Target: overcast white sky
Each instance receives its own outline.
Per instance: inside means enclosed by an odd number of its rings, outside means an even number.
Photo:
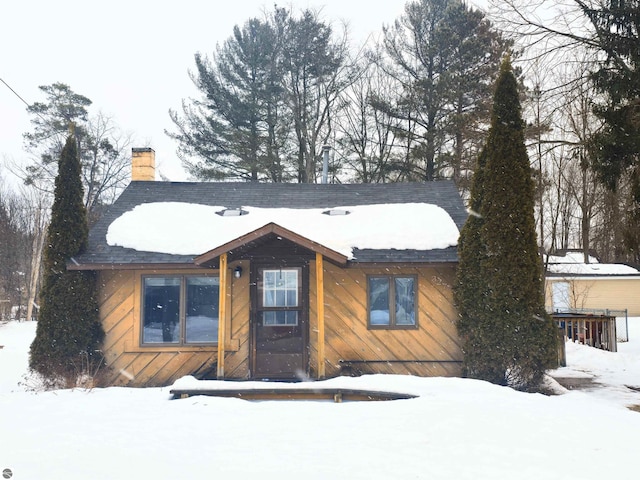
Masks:
[[[85,0],[21,0],[12,2],[10,8],[6,5],[0,18],[0,78],[7,83],[28,103],[45,100],[37,86],[60,82],[68,84],[74,91],[91,99],[94,108],[112,117],[115,124],[125,131],[132,132],[137,140],[135,146],[151,146],[156,152],[156,161],[163,174],[173,180],[187,179],[175,154],[176,144],[163,133],[173,126],[167,113],[170,108],[180,109],[181,99],[198,95],[187,73],[193,68],[195,52],[211,53],[216,46],[231,35],[233,26],[261,14],[264,8],[272,9],[273,2],[261,0],[237,0],[229,1],[183,0],[179,2],[160,2],[148,0],[114,0],[98,3]],[[292,5],[295,11],[306,7],[321,8],[325,19],[339,28],[341,20],[348,21],[354,45],[363,42],[371,34],[380,34],[382,25],[392,23],[403,11],[405,0],[294,0],[280,5]],[[31,129],[25,106],[4,84],[0,83],[0,161],[4,167],[10,162],[22,162],[25,157],[22,147],[22,134]],[[9,176],[7,168],[0,168],[0,175]]]

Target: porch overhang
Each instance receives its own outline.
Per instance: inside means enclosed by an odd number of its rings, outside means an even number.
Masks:
[[[257,247],[265,240],[274,236],[278,238],[287,240],[313,252],[313,253],[320,254],[329,261],[337,265],[343,266],[347,264],[348,258],[344,255],[336,251],[298,234],[279,225],[272,222],[228,242],[194,258],[193,263],[197,266],[202,267],[206,267],[216,263],[221,255],[226,253],[233,257],[235,252],[242,252]]]

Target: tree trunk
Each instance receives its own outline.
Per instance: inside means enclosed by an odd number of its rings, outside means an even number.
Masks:
[[[46,227],[43,220],[43,209],[42,205],[38,205],[35,210],[34,227],[32,247],[31,267],[28,286],[28,290],[26,316],[26,320],[30,321],[33,317],[33,308],[35,304],[38,288],[44,243]]]

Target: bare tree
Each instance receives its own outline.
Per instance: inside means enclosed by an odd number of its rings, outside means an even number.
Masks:
[[[573,106],[567,109],[568,102],[562,102],[563,107],[574,114],[565,116],[566,126],[572,130],[569,141],[573,143],[572,154],[580,165],[571,180],[580,179],[580,185],[573,185],[572,190],[581,210],[580,243],[586,255],[596,236],[601,255],[611,255],[614,260],[640,262],[640,158],[638,154],[640,142],[640,123],[637,119],[640,92],[639,57],[640,44],[638,14],[640,7],[638,0],[623,1],[607,0],[526,1],[520,0],[496,0],[491,2],[493,16],[499,19],[502,27],[527,48],[527,59],[543,59],[549,70],[574,61],[582,67],[574,70],[573,87],[561,86]],[[603,222],[615,230],[599,230],[594,236],[591,231],[594,223]],[[596,193],[595,183],[601,183],[611,191],[603,203],[603,192]],[[582,91],[588,81],[589,92]],[[581,103],[580,95],[588,101]]]
[[[57,162],[71,124],[73,124],[82,164],[82,173],[85,196],[85,204],[91,220],[98,215],[98,207],[112,202],[120,191],[125,187],[128,179],[130,159],[129,154],[131,145],[132,135],[123,133],[115,124],[112,118],[100,112],[94,115],[90,114],[89,109],[92,103],[87,97],[77,94],[67,85],[60,83],[39,87],[46,97],[46,102],[37,102],[28,107],[27,111],[32,115],[32,131],[24,133],[25,149],[31,156],[31,163],[14,172],[27,184],[52,196],[54,181],[57,171]]]
[[[286,38],[282,61],[284,71],[283,82],[288,107],[292,115],[294,136],[296,140],[298,181],[302,183],[315,183],[317,176],[317,165],[322,147],[331,137],[339,103],[340,94],[352,81],[354,73],[349,62],[348,50],[349,46],[346,26],[340,36],[336,38],[330,25],[322,21],[317,11],[304,10],[299,18],[291,17],[286,18]]]
[[[343,107],[336,123],[337,141],[340,153],[343,157],[343,164],[348,176],[358,182],[367,183],[377,183],[396,180],[399,149],[402,141],[397,137],[401,129],[400,120],[372,106],[372,99],[379,97],[391,98],[398,85],[392,78],[382,72],[375,63],[365,58],[361,58],[360,75],[342,94]]]
[[[112,118],[100,112],[94,116],[90,117],[85,127],[87,134],[81,154],[83,183],[85,190],[85,204],[89,217],[89,222],[94,221],[99,214],[97,211],[100,206],[109,205],[114,202],[117,197],[127,184],[130,176],[130,153],[133,140],[133,134],[123,132],[116,127]]]
[[[28,272],[26,279],[26,317],[28,321],[34,318],[34,307],[37,307],[36,300],[38,297],[41,275],[42,258],[51,205],[51,196],[43,193],[41,190],[33,189],[24,189],[22,197],[25,201],[26,211],[28,215],[29,222],[28,226],[31,240],[30,245],[30,260]]]
[[[33,251],[36,242],[41,252],[42,246],[42,237],[45,227],[45,223],[36,224],[40,218],[38,213],[43,213],[46,218],[46,211],[38,212],[33,210],[30,195],[36,195],[44,201],[47,197],[34,190],[23,187],[17,192],[3,183],[0,176],[0,246],[0,307],[0,318],[9,318],[13,310],[18,318],[31,318],[31,311],[32,301],[35,296],[31,289],[36,287],[40,268],[38,251]]]
[[[432,180],[441,176],[452,176],[459,180],[479,148],[473,143],[482,144],[477,133],[488,126],[493,85],[502,56],[513,45],[496,30],[483,13],[458,0],[420,0],[407,3],[404,14],[391,25],[385,28],[379,62],[384,71],[399,83],[397,99],[378,99],[374,107],[403,120],[405,137],[411,145],[411,162],[408,174],[410,179]]]

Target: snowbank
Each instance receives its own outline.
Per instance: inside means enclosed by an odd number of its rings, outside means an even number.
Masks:
[[[560,396],[521,393],[484,382],[466,379],[376,375],[355,378],[343,377],[311,384],[320,387],[342,387],[404,392],[420,396],[416,399],[380,402],[337,403],[313,401],[284,402],[280,401],[250,402],[233,398],[196,397],[170,401],[169,388],[69,390],[39,393],[25,392],[13,384],[24,370],[28,346],[35,331],[33,322],[0,326],[0,401],[0,469],[10,468],[16,479],[64,478],[68,480],[145,479],[275,478],[286,479],[386,479],[589,480],[634,478],[640,468],[637,446],[640,439],[640,414],[624,408],[627,401],[612,391],[603,396],[590,391],[572,391]],[[640,319],[630,319],[630,341],[616,354],[578,345],[568,344],[568,365],[561,373],[588,374],[617,388],[623,382],[640,379]],[[183,387],[201,384],[188,376],[176,383]],[[250,385],[236,382],[211,382],[207,387],[217,384]]]

